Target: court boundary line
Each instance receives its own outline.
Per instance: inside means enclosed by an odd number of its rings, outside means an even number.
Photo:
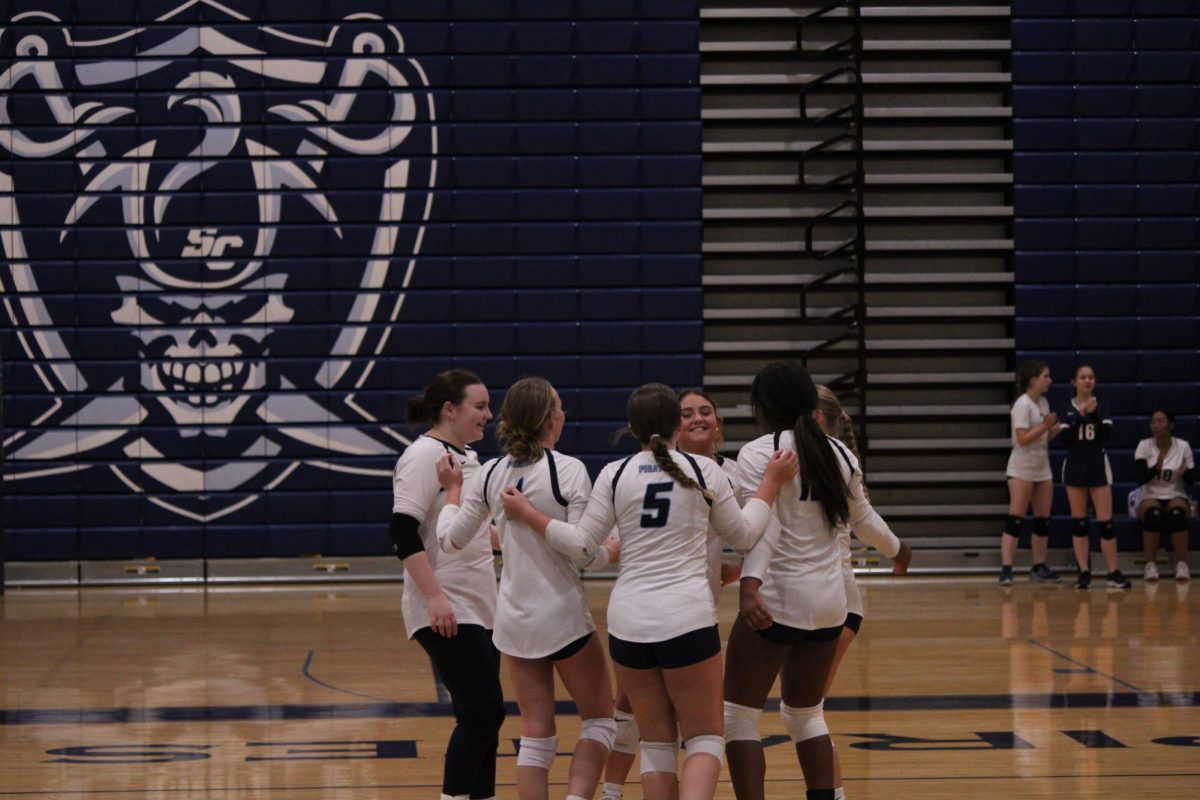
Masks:
[[[1052,654],[1057,657],[1088,670],[1089,673],[1101,676],[1127,688],[1140,693],[1147,693],[1147,691],[1126,681],[1111,675],[1101,672],[1090,665],[1055,650],[1048,646],[1034,639],[1028,639],[1027,642]]]

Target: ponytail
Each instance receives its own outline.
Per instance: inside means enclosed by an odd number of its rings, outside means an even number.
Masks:
[[[834,527],[845,525],[849,520],[849,488],[843,476],[834,450],[828,437],[811,415],[801,415],[797,419],[794,431],[795,443],[803,483],[809,490],[811,499],[818,502],[828,523]]]
[[[446,401],[457,407],[466,397],[466,387],[473,385],[482,385],[483,381],[475,374],[467,370],[451,369],[436,375],[421,394],[409,398],[406,402],[406,418],[409,423],[435,425],[440,421],[442,409]]]
[[[675,481],[686,488],[702,491],[707,499],[712,499],[711,492],[703,490],[695,480],[685,474],[672,457],[667,442],[680,426],[681,419],[679,402],[674,391],[662,384],[652,383],[641,386],[631,394],[627,406],[629,430],[643,446],[648,446],[659,467]]]
[[[517,463],[534,463],[542,458],[544,450],[540,440],[543,429],[555,407],[554,389],[549,382],[541,377],[521,378],[510,387],[505,396],[500,412],[500,419],[496,433],[497,439],[507,454]]]

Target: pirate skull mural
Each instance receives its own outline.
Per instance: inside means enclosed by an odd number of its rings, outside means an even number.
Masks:
[[[46,396],[44,411],[5,435],[6,479],[29,480],[82,469],[109,470],[128,488],[183,517],[207,521],[232,512],[284,481],[302,464],[339,470],[335,457],[388,456],[402,440],[356,399],[389,339],[431,214],[437,142],[433,99],[420,63],[406,54],[399,30],[372,15],[352,14],[333,26],[262,25],[213,0],[163,4],[153,21],[126,28],[69,25],[45,3],[40,9],[16,12],[0,34],[0,87],[0,228],[4,313]]]

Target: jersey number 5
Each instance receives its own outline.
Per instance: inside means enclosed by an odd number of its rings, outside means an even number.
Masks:
[[[675,482],[662,482],[647,484],[643,506],[643,513],[640,522],[642,528],[660,528],[666,526],[670,511],[671,501],[669,495],[673,488]]]

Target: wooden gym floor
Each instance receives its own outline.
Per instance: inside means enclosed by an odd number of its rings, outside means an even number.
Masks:
[[[254,588],[15,590],[0,598],[0,798],[244,800],[412,800],[438,797],[443,746],[450,726],[447,706],[421,650],[404,636],[399,610],[399,584]],[[866,578],[867,620],[827,702],[827,718],[843,760],[847,796],[853,800],[885,798],[1200,798],[1200,588],[1168,580],[1118,593],[1019,584],[1003,591],[990,578],[912,578]],[[776,713],[763,715],[770,798],[803,798],[804,784]],[[519,736],[515,711],[503,728],[498,796],[515,800],[513,739]],[[558,719],[563,753],[573,746],[579,723],[567,706]],[[597,580],[587,585],[599,623],[611,584]],[[567,757],[561,755],[552,771],[552,797],[563,794]],[[733,618],[737,593],[728,589],[721,603],[722,631]],[[733,798],[727,779],[721,781],[717,797]],[[626,797],[641,798],[635,772]]]

